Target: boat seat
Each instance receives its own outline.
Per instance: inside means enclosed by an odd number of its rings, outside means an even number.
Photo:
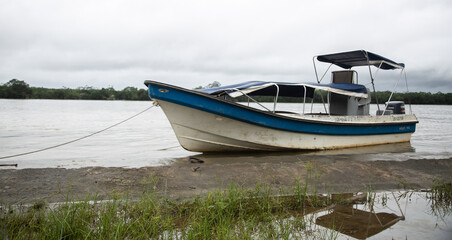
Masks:
[[[347,115],[348,103],[349,97],[343,95],[332,93],[331,92],[329,96],[330,100],[330,114],[333,115]],[[345,70],[347,71],[333,71],[332,74],[332,83],[345,83],[349,84],[353,83],[353,71],[349,71]]]
[[[332,83],[347,83],[352,84],[353,82],[353,77],[354,71],[346,70],[344,71],[336,71],[332,72]]]
[[[363,98],[352,97],[344,95],[329,92],[329,103],[330,101],[329,110],[330,114],[333,115],[349,116],[354,115],[368,115],[369,111],[370,97],[365,99]],[[332,83],[349,84],[354,84],[354,75],[355,71],[349,70],[344,70],[342,71],[336,71],[332,72]]]

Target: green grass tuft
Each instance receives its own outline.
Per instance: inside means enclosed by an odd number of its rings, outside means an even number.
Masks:
[[[117,196],[108,201],[99,201],[94,197],[90,197],[83,201],[74,202],[68,198],[66,202],[54,205],[47,205],[43,202],[39,202],[27,208],[20,208],[16,206],[1,206],[2,211],[0,215],[0,233],[2,238],[11,239],[35,238],[44,239],[141,239],[145,238],[180,239],[238,239],[275,238],[286,239],[296,236],[301,236],[306,229],[307,223],[303,216],[311,206],[324,204],[324,202],[314,202],[321,198],[314,198],[307,195],[307,185],[301,186],[297,185],[293,194],[284,196],[274,196],[269,186],[257,185],[252,189],[245,189],[232,184],[226,189],[212,191],[202,196],[195,196],[193,200],[180,202],[158,197],[154,188],[148,188],[139,199],[122,198]]]

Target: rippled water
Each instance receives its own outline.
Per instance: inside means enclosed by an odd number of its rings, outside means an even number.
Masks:
[[[151,106],[151,101],[136,102],[132,101],[92,101],[70,100],[10,100],[0,99],[0,157],[32,151],[67,142],[100,130],[125,119]],[[168,121],[160,108],[154,107],[137,117],[125,123],[94,136],[68,145],[42,152],[14,158],[0,160],[0,164],[17,163],[20,168],[34,168],[57,167],[72,168],[92,166],[142,167],[168,164],[176,158],[191,156],[198,153],[189,152],[180,147]],[[417,131],[413,134],[411,144],[400,144],[327,151],[300,153],[323,157],[347,157],[368,160],[404,160],[412,158],[421,158],[430,159],[452,157],[452,148],[448,147],[452,144],[452,106],[424,105],[413,105],[412,109],[421,122],[417,126]],[[296,104],[286,104],[280,103],[277,108],[281,110],[300,111],[301,107]],[[377,106],[373,105],[370,111],[375,112]],[[322,105],[315,105],[315,109],[321,109]]]

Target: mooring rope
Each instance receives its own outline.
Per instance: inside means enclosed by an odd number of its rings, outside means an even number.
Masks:
[[[52,149],[66,145],[73,143],[92,136],[103,132],[114,127],[119,125],[136,117],[140,115],[155,106],[153,105],[144,110],[128,118],[121,121],[101,130],[82,137],[66,142],[52,146],[37,150],[18,154],[0,157],[0,159],[14,158],[15,157],[27,155],[36,153]]]

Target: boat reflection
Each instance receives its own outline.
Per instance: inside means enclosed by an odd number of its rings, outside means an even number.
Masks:
[[[365,239],[381,232],[395,224],[400,220],[405,218],[392,213],[381,212],[377,213],[372,210],[367,211],[354,208],[353,205],[340,205],[328,210],[327,214],[317,217],[315,223],[320,226],[328,228],[357,239]]]
[[[372,239],[450,239],[452,228],[452,209],[450,189],[450,183],[438,186],[431,190],[415,191],[384,192],[369,194],[370,197],[363,198],[357,202],[356,195],[352,197],[348,195],[339,194],[339,203],[315,212],[313,216],[317,228],[325,228],[334,232],[339,233],[338,239],[348,239],[352,238],[361,239],[371,238]],[[356,199],[352,201],[347,201],[347,199]]]
[[[305,154],[310,155],[344,155],[351,154],[349,155],[362,154],[370,154],[393,153],[402,153],[413,152],[416,150],[412,147],[410,142],[402,142],[404,143],[382,144],[380,145],[366,146],[351,148],[347,148],[331,150],[321,151],[313,151]]]
[[[402,143],[388,144],[341,149],[318,151],[298,151],[276,152],[235,152],[213,153],[196,154],[189,156],[188,159],[201,159],[206,163],[223,163],[221,164],[244,162],[249,163],[280,162],[294,162],[306,159],[312,160],[321,159],[327,159],[334,158],[335,160],[339,159],[343,159],[363,161],[368,161],[381,160],[380,158],[388,160],[400,160],[403,158],[401,155],[414,152],[415,150],[409,142]],[[182,158],[176,159],[176,161],[186,162],[188,157]]]

